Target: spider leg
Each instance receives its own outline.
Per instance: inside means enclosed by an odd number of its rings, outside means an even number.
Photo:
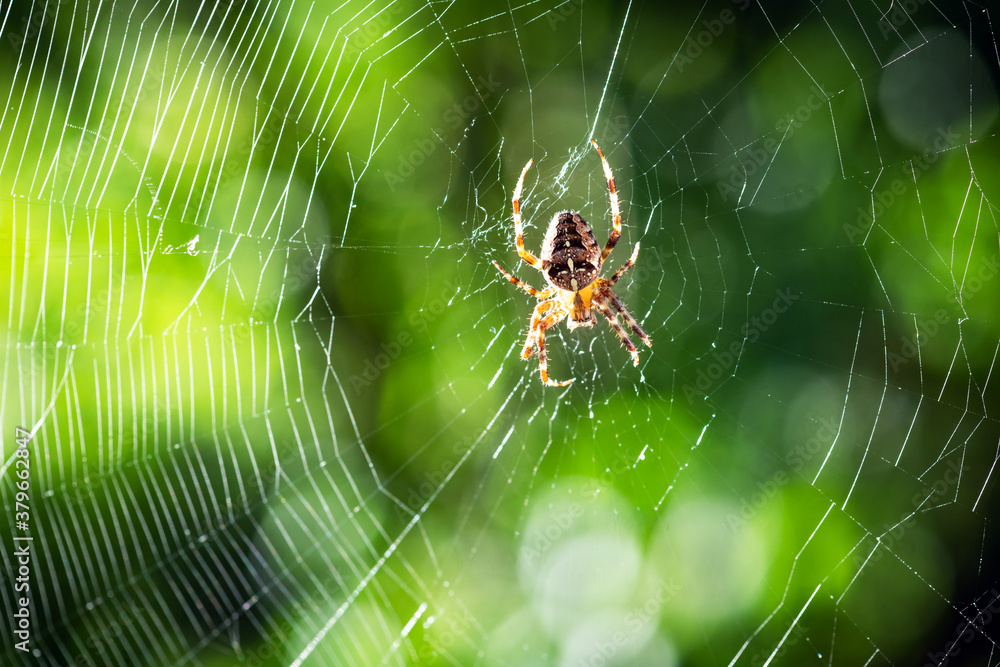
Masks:
[[[526,249],[524,245],[523,228],[520,207],[520,198],[525,177],[534,160],[529,160],[523,170],[513,193],[512,200],[513,218],[515,230],[515,241],[517,251],[522,260],[538,270],[541,271],[543,267],[542,262],[528,251]]]
[[[560,308],[557,312],[550,314],[539,322],[536,336],[536,340],[539,360],[539,369],[541,380],[546,386],[566,386],[573,382],[573,379],[565,381],[554,381],[549,379],[547,368],[547,357],[545,347],[545,330],[557,324],[566,316],[566,312]]]
[[[635,264],[639,250],[641,244],[637,243],[631,257],[619,270],[606,281],[606,285],[609,287],[614,285],[622,276],[629,269]]]
[[[619,204],[619,200],[613,175],[610,167],[601,150],[594,139],[590,140],[601,159],[604,173],[608,182],[611,212],[613,220],[613,228],[609,238],[601,256],[602,262],[606,259],[619,240],[621,233],[621,216]]]
[[[639,357],[637,349],[635,345],[626,332],[609,306],[606,300],[602,297],[595,297],[592,302],[606,318],[610,325],[630,354],[634,365],[638,367],[639,361]]]
[[[627,310],[619,298],[615,294],[610,293],[608,300],[613,308],[620,313],[635,335],[639,337],[646,346],[652,347],[651,340],[638,322]]]
[[[529,322],[529,329],[527,337],[520,356],[524,359],[530,358],[537,343],[539,325],[544,318],[545,313],[557,305],[554,301],[543,301],[536,305]]]
[[[545,331],[563,320],[568,313],[558,301],[543,301],[537,305],[532,314],[527,339],[521,353],[522,358],[527,359],[533,354],[533,348],[537,349],[539,357],[539,370],[542,382],[549,386],[566,386],[574,380],[556,382],[549,379],[547,368],[547,357],[545,347]]]
[[[541,291],[534,288],[506,271],[495,261],[493,262],[497,269],[506,277],[508,281],[526,292],[530,295],[539,299],[549,299],[553,294],[553,289],[551,287]]]

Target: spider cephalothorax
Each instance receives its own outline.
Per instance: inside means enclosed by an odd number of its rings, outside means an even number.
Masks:
[[[549,226],[542,244],[541,259],[537,258],[525,249],[519,201],[525,177],[533,162],[529,160],[524,168],[513,193],[512,202],[516,249],[522,260],[541,272],[551,287],[539,291],[507,272],[494,260],[495,266],[509,281],[540,300],[531,316],[528,335],[521,356],[526,360],[537,350],[542,383],[552,386],[563,386],[573,381],[554,382],[548,378],[544,331],[569,316],[569,329],[594,325],[592,310],[596,309],[606,318],[631,355],[634,364],[639,365],[637,348],[619,322],[614,311],[620,314],[630,328],[646,345],[651,347],[650,339],[611,289],[626,271],[634,265],[640,247],[638,242],[630,259],[609,279],[598,278],[602,265],[621,236],[621,217],[615,183],[611,170],[595,140],[590,140],[601,159],[609,189],[613,228],[606,245],[601,249],[589,224],[575,211],[563,211],[555,216]]]

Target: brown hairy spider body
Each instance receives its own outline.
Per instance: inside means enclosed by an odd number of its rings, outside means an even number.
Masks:
[[[617,193],[611,169],[595,141],[591,140],[602,162],[609,189],[613,226],[611,234],[603,249],[599,246],[591,226],[576,212],[566,211],[556,214],[548,228],[542,246],[541,258],[536,258],[524,248],[523,229],[519,202],[525,176],[534,161],[529,159],[514,190],[512,201],[516,248],[521,259],[542,273],[550,287],[544,290],[537,290],[507,272],[494,260],[494,265],[513,284],[540,300],[531,316],[528,335],[521,356],[527,360],[536,350],[539,357],[539,367],[542,383],[551,386],[567,386],[572,380],[558,382],[549,380],[545,347],[545,331],[569,316],[569,329],[594,326],[592,310],[596,309],[605,317],[631,355],[634,365],[639,363],[637,348],[618,320],[614,311],[621,315],[634,334],[651,348],[651,340],[611,289],[626,271],[634,265],[640,246],[638,242],[630,259],[609,279],[598,278],[602,265],[621,236],[621,217]]]

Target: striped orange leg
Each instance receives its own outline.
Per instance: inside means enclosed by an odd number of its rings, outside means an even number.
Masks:
[[[652,347],[651,340],[639,323],[627,310],[622,302],[615,294],[611,293],[608,300],[613,308],[619,313],[628,325],[635,335],[639,337],[646,346]]]
[[[601,159],[604,173],[608,182],[611,211],[613,220],[613,229],[605,247],[602,252],[602,262],[606,259],[617,243],[621,235],[621,216],[618,196],[614,179],[611,169],[601,150],[594,139],[590,140]]]
[[[637,348],[626,332],[605,300],[596,298],[593,302],[607,319],[613,329],[620,339],[622,343],[628,350],[632,358],[634,365],[638,366],[639,362],[639,358]]]
[[[495,261],[493,262],[497,269],[506,277],[508,281],[526,292],[530,295],[539,299],[548,299],[554,294],[554,288],[550,287],[544,290],[538,290],[509,273],[505,270]]]
[[[525,177],[534,160],[529,160],[525,166],[514,190],[512,198],[513,218],[515,230],[515,240],[517,251],[522,260],[540,271],[543,269],[542,262],[537,258],[527,251],[524,245],[524,240],[522,220],[520,208],[520,198]]]
[[[629,269],[635,264],[639,250],[641,244],[637,243],[633,253],[629,260],[613,275],[606,281],[606,285],[609,287],[613,286],[622,276]]]
[[[566,312],[562,309],[558,309],[557,311],[550,314],[539,322],[536,336],[536,340],[539,360],[539,369],[541,380],[546,386],[566,386],[573,382],[573,379],[565,381],[554,381],[549,379],[547,368],[547,358],[545,346],[545,330],[556,325],[566,316]]]
[[[529,329],[525,343],[522,349],[521,355],[522,359],[528,359],[532,355],[537,344],[539,324],[546,317],[546,313],[558,304],[553,301],[542,301],[536,305],[529,322]]]

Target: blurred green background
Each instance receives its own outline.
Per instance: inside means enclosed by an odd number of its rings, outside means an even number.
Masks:
[[[27,3],[0,5],[0,113],[4,318],[2,418],[4,512],[15,516],[15,426],[31,430],[31,654],[16,651],[13,621],[0,628],[4,664],[313,665],[999,665],[996,362],[1000,350],[996,18],[980,4],[671,3],[556,0],[516,6],[494,3]],[[635,369],[606,323],[570,332],[564,323],[548,333],[551,376],[576,382],[560,390],[540,385],[536,360],[518,358],[534,301],[501,278],[492,259],[539,289],[544,281],[514,253],[510,196],[526,161],[534,159],[522,196],[528,248],[537,253],[549,220],[562,209],[581,211],[602,243],[611,229],[607,188],[590,137],[603,147],[621,195],[624,231],[605,276],[641,241],[638,263],[614,289],[654,340]],[[13,518],[3,530],[4,617],[16,609]]]

